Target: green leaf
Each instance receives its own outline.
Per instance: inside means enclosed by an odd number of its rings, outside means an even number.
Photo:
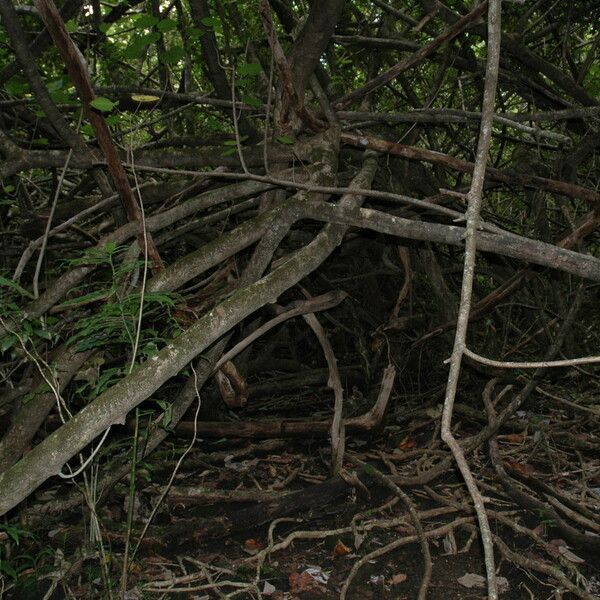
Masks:
[[[198,39],[203,36],[205,32],[200,29],[196,27],[190,27],[187,32],[190,39],[194,40]]]
[[[110,112],[116,105],[116,103],[107,98],[103,97],[96,97],[91,103],[90,101],[90,106],[102,112]]]
[[[255,76],[259,74],[262,70],[262,66],[258,63],[247,63],[238,66],[238,73],[243,76]]]
[[[8,562],[8,561],[3,560],[0,564],[0,573],[4,573],[9,577],[13,579],[18,579],[18,575],[16,571]]]
[[[123,58],[128,59],[136,59],[141,58],[145,51],[146,47],[144,44],[139,44],[134,42],[129,46],[125,49],[124,49],[122,54]]]
[[[220,25],[220,22],[218,18],[214,17],[205,17],[201,19],[201,22],[205,27],[213,29],[219,25]]]
[[[153,32],[142,35],[140,38],[139,41],[140,44],[147,45],[153,44],[159,40],[161,36],[160,33],[156,32]]]
[[[27,82],[20,76],[15,76],[5,83],[4,87],[8,93],[15,96],[19,96],[29,91],[29,86]]]
[[[161,422],[161,426],[165,429],[169,429],[173,419],[172,418],[172,409],[173,411],[172,405],[169,405],[165,411],[163,420]]]
[[[94,397],[103,391],[113,383],[117,381],[121,378],[122,374],[120,368],[110,368],[103,372],[98,379],[95,387],[92,393]]]
[[[18,338],[14,335],[10,335],[5,337],[0,340],[0,353],[4,353],[8,350],[14,345]]]
[[[174,64],[180,61],[184,56],[185,52],[182,46],[175,46],[167,50],[164,54],[164,59],[166,63],[170,64]]]
[[[146,47],[160,39],[161,34],[157,32],[153,32],[140,35],[134,36],[130,42],[129,46],[123,50],[122,57],[129,59],[134,59],[139,58],[144,54]]]
[[[157,400],[157,403],[164,414],[162,421],[161,420],[160,426],[165,429],[168,429],[170,424],[172,423],[172,404],[167,402],[163,400]]]
[[[25,296],[33,300],[33,295],[21,286],[16,282],[12,280],[6,278],[0,275],[0,286],[9,287],[18,292],[21,296]]]
[[[158,22],[156,26],[159,32],[164,33],[176,29],[177,25],[176,21],[172,19],[167,18],[162,20]]]
[[[148,358],[157,354],[159,350],[158,351],[158,346],[153,342],[148,342],[141,350],[141,354],[147,358]]]
[[[256,97],[251,95],[247,95],[242,97],[242,102],[250,106],[253,106],[258,107],[262,106],[262,102],[257,98]]]
[[[50,341],[52,338],[51,333],[45,330],[35,330],[35,334],[39,337],[46,340]]]
[[[75,306],[92,302],[99,300],[105,300],[107,297],[107,290],[99,290],[84,295],[76,298],[70,299],[64,302],[59,306],[62,308],[66,308],[71,306]]]
[[[75,20],[71,19],[65,23],[66,30],[70,33],[75,33],[77,30],[77,24]]]
[[[234,138],[234,140],[227,140],[223,142],[223,145],[228,146],[237,146],[237,142]],[[240,142],[242,143],[248,139],[248,138],[247,134],[246,136],[241,136],[240,138]]]
[[[63,89],[56,89],[58,90],[50,91],[50,95],[52,99],[56,104],[67,103],[70,99],[68,91]]]
[[[55,79],[57,80],[50,81],[47,85],[48,90],[49,92],[53,92],[64,88],[64,84],[65,82],[61,79]]]
[[[276,136],[276,140],[281,143],[284,144],[289,145],[293,145],[295,141],[291,138],[287,136]]]
[[[152,27],[159,22],[158,18],[150,14],[145,13],[138,15],[134,22],[134,27],[140,29]]]

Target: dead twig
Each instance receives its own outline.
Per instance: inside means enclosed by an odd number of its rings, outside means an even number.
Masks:
[[[477,249],[477,238],[488,151],[490,146],[500,55],[501,25],[501,0],[491,0],[489,4],[488,17],[488,51],[480,133],[471,186],[468,195],[468,204],[465,238],[465,254],[461,297],[454,346],[450,362],[450,369],[442,418],[441,436],[450,448],[473,500],[479,523],[484,552],[488,586],[488,600],[497,600],[498,596],[491,532],[484,505],[484,501],[469,467],[462,448],[453,435],[451,427],[453,409],[462,361],[466,348],[466,336],[468,327]]]
[[[349,460],[358,466],[364,469],[378,481],[392,491],[405,505],[418,536],[424,561],[424,571],[418,595],[418,600],[425,600],[428,591],[432,570],[432,561],[428,543],[423,528],[416,510],[412,501],[409,496],[388,477],[370,464],[365,463],[354,456],[348,456]]]

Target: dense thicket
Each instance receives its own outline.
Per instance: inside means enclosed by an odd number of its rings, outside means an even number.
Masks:
[[[384,423],[394,431],[418,409],[437,423],[444,398],[461,297],[468,205],[481,198],[471,308],[455,407],[468,429],[453,431],[468,453],[488,451],[508,498],[558,524],[560,538],[597,548],[598,512],[597,418],[599,325],[600,125],[600,9],[596,1],[503,3],[499,68],[490,59],[488,4],[431,0],[255,0],[248,2],[197,0],[102,2],[35,0],[33,5],[0,0],[0,427],[0,510],[9,532],[35,490],[61,487],[56,506],[39,498],[28,502],[48,514],[65,513],[80,502],[55,476],[71,472],[99,468],[98,507],[131,468],[131,421],[140,433],[133,456],[148,457],[176,428],[208,438],[332,436],[332,473],[338,474],[344,461],[344,436],[379,425],[381,419],[341,423],[370,409],[385,373],[397,372]],[[529,505],[512,477],[528,472],[503,472],[490,397],[507,384],[495,407],[503,424],[528,448],[556,475],[579,464],[583,480],[569,474],[560,494],[580,506],[580,519],[556,507],[542,490]],[[405,483],[432,483],[454,463],[433,429],[436,452],[424,471],[404,472]],[[486,85],[493,101],[488,152],[479,136]],[[553,405],[567,412],[555,432],[540,426]],[[521,363],[589,357],[551,370]],[[477,195],[477,160],[487,162],[482,192]],[[204,400],[200,421],[191,426],[198,389]],[[289,399],[269,411],[268,397]],[[573,578],[573,594],[591,594]],[[223,354],[244,340],[243,347],[221,360]],[[279,315],[280,319],[266,332],[260,327]]]

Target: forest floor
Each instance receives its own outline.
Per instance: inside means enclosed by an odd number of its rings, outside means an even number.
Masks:
[[[164,497],[129,565],[125,598],[210,598],[331,599],[344,597],[348,599],[416,599],[425,572],[422,547],[402,497],[363,474],[359,482],[352,478],[353,464],[346,462],[347,481],[330,479],[329,448],[325,437],[301,439],[253,441],[243,440],[197,441],[178,469],[175,465],[190,441],[179,438],[141,464],[138,471],[130,546],[130,557],[159,498]],[[33,557],[31,566],[20,569],[20,578],[5,585],[5,597],[22,600],[42,598],[104,598],[123,596],[118,595],[126,536],[128,483],[122,482],[98,512],[105,556],[100,558],[97,546],[89,545],[89,518],[68,514],[30,526],[36,537],[24,537],[20,543],[20,555]],[[486,451],[473,453],[470,462],[485,498],[493,531],[523,563],[514,563],[496,549],[496,566],[501,599],[567,599],[581,597],[566,591],[549,572],[559,568],[593,598],[600,594],[600,563],[596,552],[586,547],[571,548],[546,518],[521,509],[503,492]],[[430,483],[402,486],[428,534],[432,571],[427,598],[437,600],[487,598],[483,556],[469,497],[458,475],[452,468]],[[415,407],[410,418],[393,422],[374,433],[348,436],[347,455],[375,464],[387,477],[398,478],[424,472],[447,451],[439,441],[433,413]],[[537,477],[565,492],[574,474],[543,472],[543,460],[528,446],[529,433],[505,435],[500,443],[509,465],[523,474]],[[474,423],[463,422],[467,434],[475,432]],[[55,591],[46,595],[52,582]]]

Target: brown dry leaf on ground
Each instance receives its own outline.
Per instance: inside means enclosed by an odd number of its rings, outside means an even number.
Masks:
[[[407,436],[399,443],[398,448],[405,451],[416,447],[417,446],[417,442],[415,438],[413,437]]]
[[[288,578],[290,587],[290,592],[294,594],[309,594],[316,597],[323,595],[324,596],[327,592],[326,587],[318,582],[308,571],[304,571],[301,573],[291,573]]]
[[[536,471],[534,467],[526,463],[522,463],[509,459],[505,459],[505,463],[512,469],[524,475],[533,475]]]
[[[347,546],[340,540],[338,540],[333,550],[333,555],[336,556],[343,556],[348,554],[352,552],[352,549]]]
[[[408,579],[408,575],[404,574],[405,573],[401,573],[394,575],[390,581],[391,585],[398,585],[404,582]]]
[[[251,555],[257,554],[261,550],[265,547],[262,543],[253,538],[249,538],[244,541],[244,551]]]

